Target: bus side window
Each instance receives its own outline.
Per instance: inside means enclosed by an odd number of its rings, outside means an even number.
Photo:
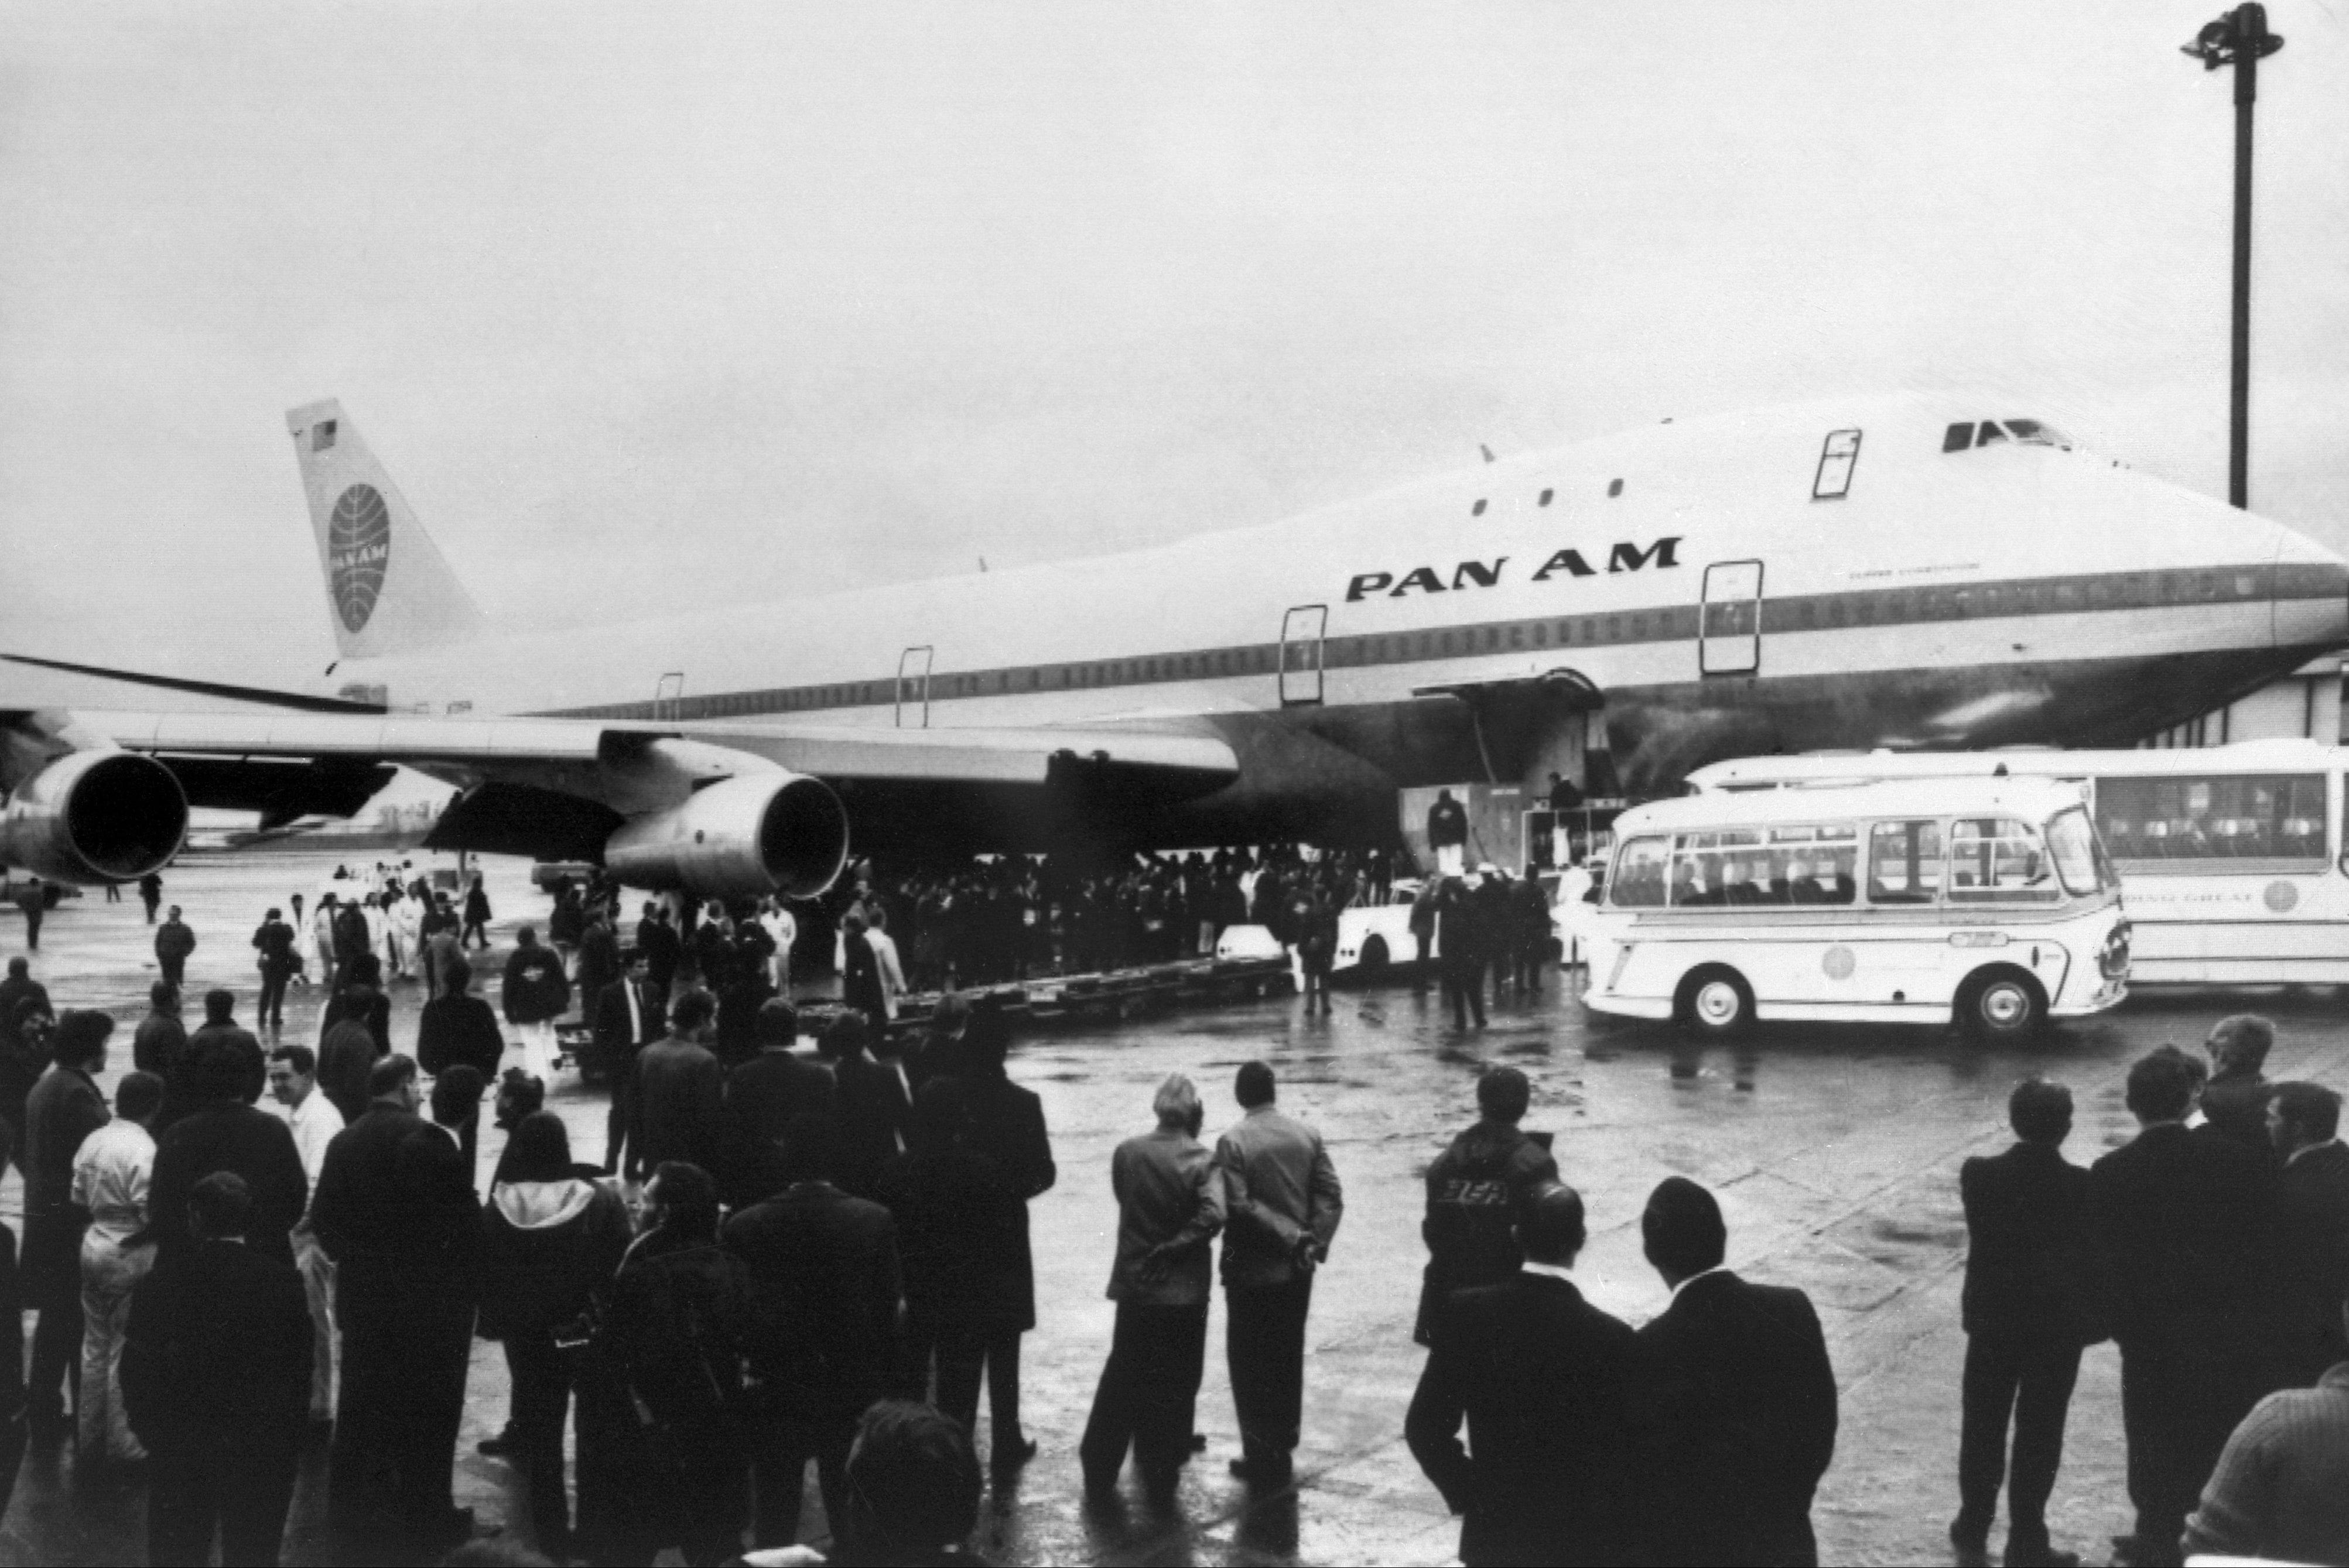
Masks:
[[[1661,907],[1665,903],[1665,876],[1668,845],[1661,837],[1632,840],[1624,846],[1616,862],[1616,872],[1609,887],[1609,902],[1615,907]]]
[[[1938,820],[1923,820],[1872,824],[1868,835],[1868,900],[1876,904],[1929,904],[1936,902],[1940,890],[1943,870],[1941,832]]]
[[[2031,825],[2010,819],[1961,819],[1951,824],[1949,895],[1953,902],[2051,902],[2061,896],[2054,882],[2039,834]]]
[[[2323,861],[2325,853],[2325,780],[2322,774],[2300,775],[2238,775],[2107,777],[2096,781],[2095,815],[2111,855],[2123,861]]]

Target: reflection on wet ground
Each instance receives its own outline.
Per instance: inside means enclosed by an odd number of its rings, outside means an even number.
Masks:
[[[1061,1176],[1032,1207],[1040,1323],[1026,1347],[1025,1419],[1042,1453],[988,1501],[980,1544],[995,1561],[1057,1563],[1445,1562],[1457,1529],[1402,1446],[1402,1420],[1422,1359],[1409,1338],[1422,1268],[1420,1178],[1451,1133],[1472,1119],[1475,1075],[1496,1062],[1520,1067],[1536,1085],[1530,1127],[1554,1132],[1560,1166],[1588,1203],[1593,1239],[1576,1273],[1597,1305],[1637,1323],[1662,1309],[1667,1295],[1640,1255],[1636,1217],[1655,1181],[1680,1172],[1716,1190],[1731,1222],[1733,1266],[1808,1291],[1822,1313],[1843,1392],[1841,1439],[1816,1511],[1826,1561],[1940,1561],[1954,1492],[1963,1225],[1954,1172],[1966,1155],[2003,1146],[2003,1099],[2017,1078],[2039,1072],[2071,1083],[2080,1104],[2070,1155],[2089,1161],[2134,1130],[2118,1092],[2127,1061],[2160,1042],[2198,1043],[2219,1016],[2251,1006],[2280,1021],[2271,1077],[2349,1078],[2349,1033],[2329,992],[2148,998],[2025,1047],[1987,1047],[1931,1029],[1765,1027],[1733,1047],[1702,1045],[1669,1028],[1588,1016],[1555,975],[1539,995],[1501,1000],[1487,1028],[1460,1035],[1408,984],[1340,994],[1334,1017],[1306,1019],[1289,999],[1030,1040],[1012,1070],[1043,1097]],[[1283,1106],[1322,1130],[1347,1188],[1347,1218],[1316,1295],[1297,1489],[1252,1501],[1224,1468],[1237,1449],[1216,1312],[1199,1419],[1210,1445],[1164,1513],[1132,1490],[1112,1506],[1086,1504],[1074,1452],[1111,1334],[1106,1283],[1115,1217],[1105,1172],[1115,1142],[1149,1127],[1151,1091],[1168,1071],[1188,1072],[1209,1098],[1209,1133],[1233,1119],[1232,1070],[1259,1055],[1281,1075]],[[69,1455],[35,1455],[0,1534],[0,1558],[26,1562],[115,1562],[142,1557],[140,1487],[74,1473]],[[191,983],[251,985],[248,935],[264,904],[316,885],[329,864],[306,855],[202,862],[171,879],[201,938]],[[2095,1547],[2127,1524],[2115,1357],[2107,1346],[2086,1358],[2052,1516],[2060,1544]],[[131,1022],[153,972],[136,902],[109,906],[93,896],[52,917],[41,969],[61,1005],[102,1005]],[[503,1421],[506,1375],[494,1346],[478,1346],[460,1463],[460,1501],[523,1532],[512,1472],[471,1449]],[[564,1081],[552,1098],[585,1155],[600,1150],[603,1098]],[[545,907],[510,868],[492,874],[501,939]],[[305,1474],[288,1561],[322,1561],[317,1474]],[[287,1038],[313,1038],[316,995],[295,992]],[[413,987],[397,995],[396,1037],[413,1038]],[[0,1191],[0,1212],[13,1225],[19,1191],[13,1176]],[[483,1182],[502,1137],[484,1128]]]

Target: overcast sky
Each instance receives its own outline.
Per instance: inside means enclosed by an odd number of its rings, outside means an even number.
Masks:
[[[10,592],[0,647],[276,683],[319,672],[333,651],[283,410],[337,395],[488,609],[518,621],[617,616],[1099,552],[1273,518],[1466,464],[1652,420],[1850,390],[1975,385],[2154,473],[2224,494],[2230,131],[2229,84],[2178,53],[2218,0],[1462,5],[202,5],[0,11],[0,538]],[[2269,14],[2289,45],[2261,73],[2253,505],[2349,549],[2349,0],[2278,0]]]

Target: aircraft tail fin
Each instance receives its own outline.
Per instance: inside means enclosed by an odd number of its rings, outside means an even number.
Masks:
[[[397,488],[335,399],[291,409],[287,416],[326,587],[336,645],[343,658],[363,658],[413,652],[469,639],[483,631],[486,621]]]

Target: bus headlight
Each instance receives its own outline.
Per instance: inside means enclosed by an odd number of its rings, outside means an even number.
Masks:
[[[2130,950],[2130,924],[2124,919],[2116,924],[2098,951],[2098,963],[2101,973],[2108,980],[2126,979],[2129,970]]]

